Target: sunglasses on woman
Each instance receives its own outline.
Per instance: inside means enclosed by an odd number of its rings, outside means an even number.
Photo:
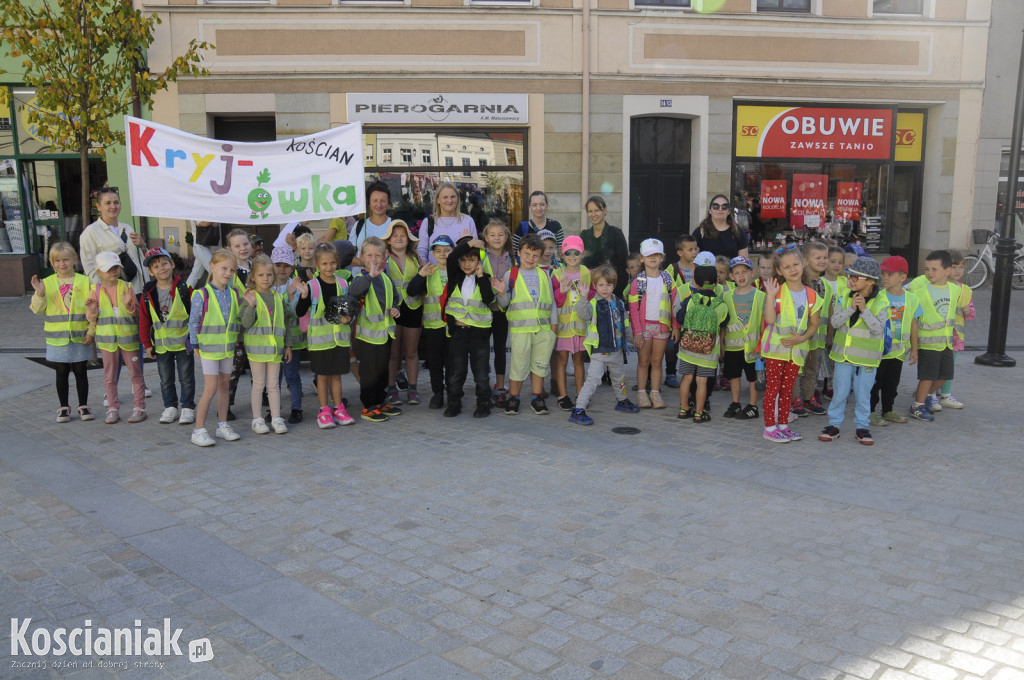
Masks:
[[[716,210],[729,210],[729,203],[712,203],[710,206],[711,209]]]

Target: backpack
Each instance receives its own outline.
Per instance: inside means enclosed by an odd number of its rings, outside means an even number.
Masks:
[[[720,324],[716,310],[724,302],[719,298],[696,294],[689,298],[683,323],[679,344],[680,348],[695,354],[709,354],[713,353],[719,332]]]

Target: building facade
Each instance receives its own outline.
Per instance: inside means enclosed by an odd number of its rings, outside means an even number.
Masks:
[[[772,210],[762,220],[758,248],[789,234],[828,228],[860,231],[877,252],[899,252],[915,262],[930,248],[966,246],[974,211],[975,178],[992,0],[210,0],[144,0],[143,8],[164,18],[149,60],[155,69],[194,37],[217,45],[206,56],[209,78],[182,81],[154,101],[153,120],[199,134],[247,142],[313,133],[340,124],[362,120],[367,175],[390,182],[395,209],[411,218],[424,213],[439,180],[455,181],[466,195],[515,222],[525,218],[524,199],[536,188],[547,191],[551,216],[572,233],[584,226],[584,202],[589,194],[603,194],[609,205],[608,223],[624,227],[633,248],[648,235],[663,238],[670,253],[675,236],[695,229],[715,192],[756,207],[767,197]],[[162,219],[162,236],[179,226]]]

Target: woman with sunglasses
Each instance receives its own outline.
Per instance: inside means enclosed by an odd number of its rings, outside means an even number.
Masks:
[[[739,256],[749,257],[747,236],[737,226],[728,198],[722,194],[716,194],[710,201],[708,214],[698,227],[695,234],[699,251],[707,251],[717,256],[721,255],[729,259]]]
[[[83,231],[80,240],[80,258],[84,272],[95,285],[99,283],[96,271],[96,254],[106,251],[118,254],[125,253],[136,265],[137,273],[129,283],[137,297],[141,294],[144,284],[149,279],[147,270],[143,265],[145,241],[130,225],[119,221],[121,203],[117,188],[113,187],[105,187],[98,190],[96,202],[100,217]]]

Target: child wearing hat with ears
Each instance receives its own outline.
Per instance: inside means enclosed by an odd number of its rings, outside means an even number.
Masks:
[[[644,262],[644,268],[630,284],[626,299],[628,305],[634,345],[638,347],[639,355],[637,368],[638,404],[640,408],[666,408],[660,392],[663,360],[666,344],[670,337],[678,338],[678,327],[671,313],[676,303],[677,292],[669,273],[659,270],[664,258],[664,247],[659,239],[646,239],[641,243],[640,252]],[[649,396],[646,387],[649,376],[652,388]]]
[[[864,446],[874,444],[870,429],[870,393],[875,381],[876,373],[884,353],[884,328],[889,315],[887,296],[879,293],[878,284],[882,278],[879,264],[872,257],[859,257],[853,265],[847,269],[849,293],[838,301],[829,322],[835,330],[830,358],[834,361],[834,397],[828,409],[829,423],[818,437],[822,441],[832,441],[839,438],[847,401],[852,387],[855,401],[855,439]]]
[[[871,409],[870,422],[872,426],[885,426],[888,422],[906,423],[909,419],[893,410],[905,358],[910,365],[916,364],[918,357],[918,320],[923,312],[916,294],[904,290],[902,286],[908,275],[909,270],[907,261],[902,256],[891,256],[882,261],[880,268],[883,290],[880,294],[887,298],[888,318],[886,324],[886,342],[892,345],[882,357],[871,392]],[[875,407],[881,402],[881,412],[875,413]]]
[[[557,404],[564,411],[573,411],[574,401],[567,395],[567,366],[570,354],[573,362],[577,396],[581,390],[585,373],[584,356],[584,341],[588,326],[576,310],[576,304],[581,299],[588,303],[595,295],[590,269],[581,265],[583,250],[583,240],[575,234],[564,238],[562,249],[564,267],[555,270],[552,277],[553,295],[558,312],[558,326],[554,357],[554,381],[558,396]]]
[[[152,278],[144,285],[139,312],[139,334],[147,356],[157,362],[164,408],[158,422],[166,424],[177,420],[180,424],[190,424],[195,422],[195,383],[193,350],[188,340],[188,320],[191,309],[192,288],[174,274],[174,266],[170,255],[164,248],[149,250],[143,262]],[[175,370],[181,387],[180,401],[175,386]]]
[[[298,424],[303,420],[302,403],[302,385],[300,375],[301,352],[308,347],[307,334],[297,322],[287,327],[289,345],[292,349],[290,359],[282,363],[283,369],[278,379],[287,382],[290,394],[290,414],[287,423]],[[271,259],[274,267],[275,279],[274,291],[283,296],[284,301],[294,315],[301,295],[296,284],[297,279],[294,274],[295,264],[294,251],[286,245],[273,248]],[[344,269],[338,269],[339,276],[348,272]]]

